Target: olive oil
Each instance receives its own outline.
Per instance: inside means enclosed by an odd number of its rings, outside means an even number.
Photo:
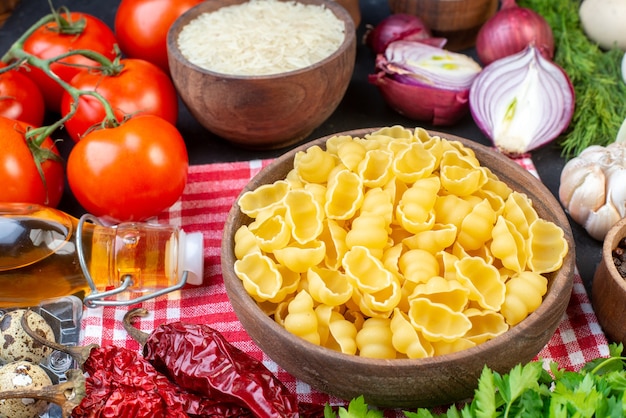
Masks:
[[[127,280],[132,284],[116,297],[121,300],[175,286],[179,283],[184,270],[188,271],[189,283],[199,284],[202,279],[202,237],[198,234],[186,234],[181,229],[168,225],[145,223],[123,223],[111,226],[90,222],[81,222],[76,218],[55,209],[35,205],[13,204],[0,204],[0,307],[35,306],[46,300],[71,295],[83,298],[90,294],[118,288]],[[80,257],[81,252],[86,270],[81,266]]]

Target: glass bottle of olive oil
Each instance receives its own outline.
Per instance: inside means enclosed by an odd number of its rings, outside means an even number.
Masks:
[[[71,295],[81,297],[87,306],[131,304],[182,287],[186,284],[201,284],[203,273],[203,240],[201,232],[186,234],[182,229],[169,225],[139,222],[130,222],[113,225],[104,225],[95,218],[86,215],[78,219],[56,209],[32,204],[12,204],[0,203],[0,308],[35,306],[46,300]]]

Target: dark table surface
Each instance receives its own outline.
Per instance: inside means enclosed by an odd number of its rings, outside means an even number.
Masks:
[[[368,83],[367,77],[374,69],[374,55],[365,45],[359,44],[353,77],[343,100],[337,109],[326,122],[313,132],[304,142],[333,133],[354,129],[395,125],[418,126],[464,137],[489,146],[489,140],[479,130],[469,114],[455,126],[445,127],[435,127],[408,119],[391,110],[384,102],[376,87]],[[289,149],[261,151],[246,150],[232,145],[209,132],[194,120],[181,102],[178,126],[186,141],[191,164],[202,164],[276,157]],[[3,54],[23,32],[41,17],[50,11],[48,0],[22,0],[6,23],[0,29],[0,50]],[[571,225],[576,241],[577,265],[586,288],[590,292],[593,275],[601,257],[601,243],[589,237],[583,228],[571,220]],[[532,153],[532,158],[542,181],[557,198],[561,171],[564,163],[558,143],[554,142]],[[70,10],[85,12],[97,16],[112,28],[118,1],[84,0],[58,0],[54,2],[54,7],[67,6]],[[391,13],[386,0],[360,0],[361,20],[357,35],[360,40],[367,25],[375,25]],[[75,215],[83,213],[67,187],[60,208]],[[59,146],[62,153],[67,154],[72,141],[66,138]],[[462,51],[475,57],[474,50]]]

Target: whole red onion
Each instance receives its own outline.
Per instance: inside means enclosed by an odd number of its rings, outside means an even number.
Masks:
[[[446,41],[444,38],[433,38],[431,32],[420,18],[413,15],[399,13],[388,16],[372,29],[365,34],[365,41],[367,45],[371,47],[376,54],[383,53],[388,45],[392,42],[399,40],[407,40],[424,42],[436,46],[443,47]]]
[[[477,36],[475,49],[479,59],[483,65],[487,65],[496,60],[519,52],[525,49],[528,45],[533,44],[545,58],[552,60],[554,53],[554,40],[552,30],[548,23],[541,15],[530,9],[517,6],[516,0],[503,0],[500,10],[482,26]]]

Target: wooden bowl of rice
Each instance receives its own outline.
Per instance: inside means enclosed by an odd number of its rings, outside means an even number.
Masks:
[[[403,355],[402,350],[385,358],[363,357],[366,345],[356,340],[357,354],[349,354],[333,345],[327,335],[325,345],[318,345],[287,330],[287,315],[305,313],[304,303],[289,303],[287,312],[269,300],[259,302],[249,294],[250,282],[245,282],[237,275],[236,261],[255,251],[249,247],[244,253],[246,234],[237,233],[243,225],[248,225],[255,230],[259,225],[259,218],[270,219],[260,214],[254,220],[241,211],[250,201],[239,199],[246,193],[285,179],[288,183],[302,176],[293,173],[294,161],[298,153],[309,151],[311,156],[322,154],[313,152],[314,148],[340,150],[341,160],[348,168],[356,165],[349,147],[336,148],[338,142],[332,134],[298,147],[286,153],[261,170],[242,191],[229,213],[223,233],[221,256],[222,275],[229,298],[240,321],[251,337],[264,352],[286,371],[317,389],[346,400],[363,395],[369,405],[397,408],[431,407],[460,401],[472,396],[485,365],[500,373],[507,373],[515,364],[531,361],[549,341],[560,323],[568,305],[573,284],[575,255],[573,235],[563,209],[549,190],[530,173],[511,160],[490,148],[460,137],[429,131],[430,136],[438,136],[470,148],[482,166],[487,168],[512,190],[528,195],[539,218],[561,227],[568,249],[561,264],[554,264],[552,272],[543,273],[547,287],[535,310],[498,335],[472,346],[454,346],[458,351],[450,350],[439,342],[431,342],[437,352],[421,357]],[[316,292],[308,269],[301,277],[295,294],[300,295],[304,289],[314,296]],[[370,343],[387,349],[390,337],[383,329]],[[364,138],[377,129],[362,129],[335,134],[341,136]],[[323,323],[323,303],[315,302],[318,325]],[[533,293],[532,287],[524,286],[516,289],[524,298]],[[320,163],[310,173],[315,176],[329,168]],[[314,184],[305,182],[303,186],[315,193],[321,189]],[[326,245],[328,260],[334,260],[335,250]],[[400,335],[410,336],[407,327],[396,327]],[[361,208],[382,209],[385,201],[374,207],[363,203]],[[305,329],[309,319],[298,322],[296,329]],[[396,257],[381,256],[386,266]],[[308,207],[299,194],[298,208]],[[376,235],[376,228],[367,228],[369,238]],[[354,226],[358,215],[344,223]],[[319,336],[326,333],[326,326],[318,327]],[[347,302],[344,310],[340,307],[335,313],[350,311]],[[335,336],[334,330],[347,329],[329,326],[328,330]],[[326,242],[327,232],[322,232],[319,239]],[[380,138],[391,136],[388,129]],[[275,259],[280,261],[278,251],[274,251]],[[282,272],[284,284],[289,276]],[[347,271],[344,255],[341,263]],[[504,282],[514,281],[514,274]],[[446,280],[454,279],[445,272]],[[294,190],[300,188],[296,180]],[[401,274],[406,278],[407,269]],[[442,319],[435,322],[448,323]]]
[[[300,0],[294,1],[272,0],[215,0],[197,5],[178,18],[169,30],[167,41],[168,57],[173,81],[182,99],[192,115],[209,131],[226,140],[242,147],[253,149],[274,149],[286,147],[301,141],[326,120],[335,110],[343,98],[352,77],[356,54],[356,38],[354,21],[344,7],[332,0]]]

